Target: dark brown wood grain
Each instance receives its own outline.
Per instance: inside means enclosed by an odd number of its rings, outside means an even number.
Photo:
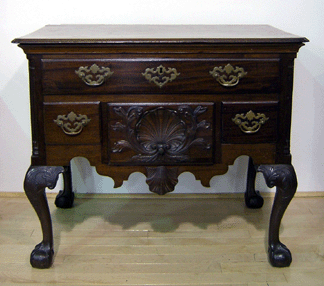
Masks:
[[[67,165],[69,160],[77,156],[84,156],[94,165],[130,165],[145,164],[131,160],[137,153],[130,148],[119,153],[111,152],[114,143],[125,139],[111,128],[112,121],[118,122],[110,106],[140,103],[144,105],[155,103],[155,107],[180,105],[184,102],[197,106],[201,103],[211,105],[206,119],[213,127],[201,137],[211,142],[211,148],[205,152],[195,148],[188,148],[189,159],[176,164],[214,164],[215,173],[218,165],[231,164],[240,155],[247,155],[255,158],[256,162],[279,163],[290,163],[290,125],[292,94],[293,61],[297,51],[307,39],[288,34],[268,26],[211,26],[189,27],[195,29],[189,38],[188,26],[167,27],[163,26],[141,26],[136,27],[122,26],[95,26],[85,26],[62,25],[58,26],[48,26],[32,35],[15,39],[27,53],[30,63],[33,143],[33,165],[60,164]],[[72,111],[76,114],[87,115],[91,120],[80,134],[71,136],[64,133],[54,122],[58,115],[67,115]],[[245,114],[250,111],[265,114],[269,119],[256,134],[245,134],[232,121],[236,114]],[[244,69],[246,74],[233,86],[223,86],[209,73],[216,67],[224,67],[229,64]],[[99,67],[108,67],[112,73],[103,83],[97,86],[88,86],[76,73],[80,67],[91,67],[94,63]],[[156,69],[160,66],[176,69],[178,76],[161,87],[153,82],[149,82],[143,75],[148,68]],[[261,148],[264,152],[257,148],[261,144],[268,144],[269,148]],[[169,160],[162,163],[169,165],[175,164]],[[139,31],[146,37],[142,38],[137,36]],[[116,172],[113,177],[117,180],[120,173]],[[205,37],[197,38],[195,33]]]
[[[160,93],[165,94],[188,93],[197,93],[197,89],[201,93],[209,94],[216,93],[271,93],[278,92],[280,87],[279,74],[279,58],[271,59],[221,59],[208,57],[199,59],[184,57],[174,59],[174,54],[172,58],[156,59],[149,57],[140,58],[136,60],[133,58],[128,60],[107,58],[103,60],[98,58],[88,59],[88,55],[83,55],[83,60],[73,60],[69,59],[61,60],[43,60],[43,90],[45,95],[76,94],[89,94],[93,93],[100,94],[146,93],[147,94]],[[210,74],[214,67],[224,67],[228,64],[244,68],[247,74],[240,82],[237,86],[230,88],[223,86],[214,79]],[[109,67],[113,73],[111,77],[104,82],[101,86],[88,86],[76,75],[75,71],[82,67],[89,67],[94,64],[100,66]],[[161,88],[153,83],[148,82],[143,75],[147,68],[153,68],[155,69],[161,65],[167,68],[175,68],[179,74],[176,79]]]
[[[268,25],[48,25],[28,35],[13,40],[13,43],[38,44],[93,44],[102,43],[106,44],[117,43],[147,44],[146,43],[162,44],[209,43],[217,44],[234,43],[297,43],[309,41],[306,38],[297,36],[280,30]]]
[[[185,165],[198,164],[203,165],[208,164],[212,164],[214,160],[213,156],[214,108],[213,103],[204,103],[196,104],[183,102],[185,103],[174,104],[166,103],[154,104],[150,103],[144,104],[133,103],[129,104],[123,104],[119,103],[109,104],[109,115],[108,128],[109,146],[107,151],[109,155],[111,164],[116,165],[171,165],[175,164]]]
[[[256,195],[253,185],[257,171],[262,172],[269,186],[277,186],[277,193],[270,225],[269,254],[271,264],[278,267],[290,266],[291,258],[289,250],[280,243],[278,235],[281,218],[295,192],[297,181],[291,162],[290,145],[294,59],[299,49],[308,40],[265,25],[49,25],[31,34],[14,40],[25,52],[29,61],[32,135],[32,165],[27,173],[25,190],[40,218],[44,235],[50,242],[36,247],[36,254],[32,255],[32,265],[36,267],[49,267],[53,259],[50,218],[43,187],[55,185],[57,174],[66,170],[74,157],[85,157],[99,174],[112,177],[117,188],[134,172],[142,172],[146,177],[150,190],[161,195],[173,191],[182,172],[191,172],[207,188],[212,177],[225,173],[239,156],[250,156],[250,162],[246,198],[247,206],[261,207],[261,196],[256,204],[252,202]],[[72,206],[74,196],[69,195],[63,205]],[[65,183],[66,193],[71,193],[72,185]],[[69,181],[72,177],[66,173],[64,178]],[[50,166],[65,166],[56,169]]]
[[[44,120],[45,124],[44,128],[45,134],[45,140],[46,144],[96,144],[100,143],[100,121],[99,102],[86,102],[88,103],[79,102],[77,103],[44,103]],[[59,121],[63,123],[68,124],[68,128],[77,130],[81,133],[73,135],[70,135],[68,130],[60,127],[55,121],[61,116],[67,117],[73,113],[78,116],[87,116],[89,122],[83,127],[77,128],[77,124],[80,124],[82,120],[76,119],[72,121],[68,119]]]
[[[240,144],[245,143],[275,143],[277,139],[278,106],[278,102],[273,102],[269,101],[267,102],[223,102],[222,105],[223,106],[222,113],[222,139],[223,143],[236,143]],[[255,133],[245,133],[237,126],[233,120],[237,114],[241,114],[245,115],[251,111],[255,114],[261,114],[266,116],[267,120],[264,124],[260,125],[260,129]],[[250,121],[255,122],[259,121],[254,118]],[[247,118],[245,121],[248,122]]]
[[[95,166],[101,163],[101,145],[98,144],[94,145],[72,145],[69,144],[65,145],[47,145],[47,149],[46,164],[50,166],[64,166],[68,165],[73,158],[78,157],[83,157],[87,159],[91,165]],[[118,176],[118,172],[116,175]]]

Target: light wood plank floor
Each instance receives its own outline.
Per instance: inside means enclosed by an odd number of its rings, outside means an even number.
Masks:
[[[33,269],[29,263],[30,252],[41,239],[40,225],[35,213],[24,195],[0,196],[0,285],[175,285],[238,285],[243,286],[324,285],[324,197],[295,197],[284,216],[281,229],[281,240],[289,247],[293,254],[293,262],[289,268],[278,269],[270,266],[267,261],[266,248],[268,222],[273,198],[265,198],[265,206],[258,211],[245,208],[243,198],[224,198],[210,195],[202,196],[175,196],[171,194],[163,197],[154,196],[142,197],[111,197],[77,198],[74,208],[67,210],[57,209],[54,205],[54,196],[50,194],[49,199],[53,222],[56,255],[53,268],[45,270]]]

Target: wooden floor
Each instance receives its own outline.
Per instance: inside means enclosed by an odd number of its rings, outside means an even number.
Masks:
[[[300,285],[305,286],[324,285],[324,197],[295,197],[284,216],[281,229],[281,240],[292,250],[293,262],[289,268],[278,269],[270,266],[267,261],[266,248],[268,222],[273,198],[265,198],[265,206],[259,210],[249,210],[244,205],[243,198],[224,198],[210,195],[202,196],[175,196],[171,194],[163,197],[151,196],[138,198],[129,197],[77,198],[73,209],[66,210],[58,209],[53,205],[54,195],[49,197],[54,229],[56,258],[53,267],[45,270],[33,269],[29,263],[30,252],[41,239],[41,232],[37,217],[26,198],[22,195],[0,197],[0,285],[183,285],[214,285],[267,286]]]

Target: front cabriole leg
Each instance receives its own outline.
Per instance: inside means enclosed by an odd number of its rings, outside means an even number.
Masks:
[[[258,167],[257,171],[262,172],[269,188],[276,186],[276,192],[271,214],[269,228],[269,246],[268,250],[269,254],[269,260],[273,267],[288,267],[291,263],[292,260],[291,253],[287,247],[279,241],[279,230],[281,221],[284,214],[297,189],[297,179],[295,171],[292,165],[262,165]]]
[[[38,268],[48,268],[52,265],[54,253],[53,246],[53,239],[52,224],[49,209],[45,192],[46,187],[53,189],[56,185],[59,174],[64,172],[64,167],[35,166],[31,166],[28,170],[25,178],[24,185],[25,192],[29,200],[36,212],[40,221],[43,235],[43,239],[41,243],[39,243],[31,253],[30,262],[33,267]]]

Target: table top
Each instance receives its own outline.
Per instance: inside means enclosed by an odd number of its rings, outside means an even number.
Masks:
[[[28,35],[14,39],[12,43],[29,44],[116,44],[139,43],[153,44],[174,43],[189,44],[206,43],[213,44],[236,43],[296,43],[309,42],[306,38],[294,35],[283,31],[268,25],[48,25]]]

